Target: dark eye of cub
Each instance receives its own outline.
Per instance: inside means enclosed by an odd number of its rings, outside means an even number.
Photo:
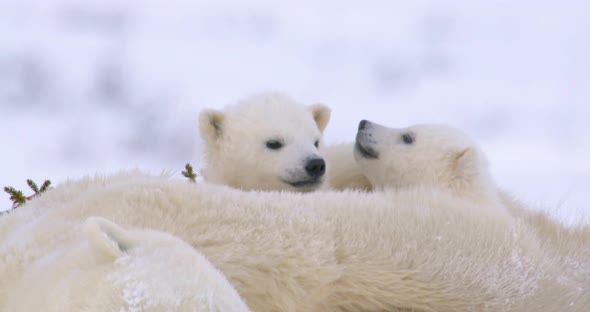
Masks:
[[[270,140],[266,142],[266,147],[273,150],[277,150],[281,148],[283,145],[280,141],[276,140]]]
[[[402,139],[405,144],[412,144],[415,140],[414,135],[410,133],[406,133],[402,134]]]
[[[319,146],[319,140],[316,140],[314,144],[314,145],[317,149]]]

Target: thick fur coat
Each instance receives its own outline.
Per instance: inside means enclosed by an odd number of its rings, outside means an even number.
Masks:
[[[455,196],[449,192],[417,188],[370,193],[346,192],[318,192],[307,194],[276,192],[246,192],[204,183],[197,185],[164,177],[154,177],[135,172],[106,177],[91,178],[65,183],[13,212],[0,218],[0,241],[3,245],[20,232],[27,236],[25,228],[45,226],[47,233],[35,232],[39,239],[50,234],[53,224],[80,224],[90,216],[103,216],[125,227],[152,229],[170,233],[186,241],[202,254],[229,279],[252,311],[588,311],[590,304],[588,293],[589,276],[581,275],[572,280],[563,280],[563,258],[554,256],[561,252],[558,246],[544,243],[546,233],[537,233],[502,209]],[[15,254],[5,248],[2,252],[2,268],[10,268],[13,279],[24,269],[14,270],[15,264],[27,262],[29,250]],[[12,283],[4,278],[0,287],[0,307],[7,299]]]

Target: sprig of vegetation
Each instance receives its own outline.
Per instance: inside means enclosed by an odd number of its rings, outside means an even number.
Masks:
[[[185,165],[185,169],[187,170],[181,172],[183,176],[189,179],[191,183],[196,183],[196,179],[197,175],[194,171],[192,166],[188,163]]]
[[[41,187],[40,192],[40,193],[44,192],[50,188],[51,182],[50,180],[45,180]]]
[[[25,203],[27,199],[24,195],[22,191],[18,190],[17,191],[14,187],[6,186],[3,190],[10,195],[10,199],[13,203],[13,208],[15,208]]]
[[[33,190],[35,194],[37,194],[39,193],[39,189],[36,183],[31,179],[27,179],[27,181],[26,181],[29,187]]]
[[[51,181],[49,180],[45,180],[40,189],[37,184],[31,179],[26,179],[27,184],[35,194],[29,196],[25,196],[21,190],[17,190],[13,187],[9,186],[4,187],[4,191],[10,195],[10,199],[13,203],[12,210],[24,204],[29,200],[38,195],[50,189]]]

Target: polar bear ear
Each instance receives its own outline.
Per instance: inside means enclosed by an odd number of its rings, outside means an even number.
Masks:
[[[320,132],[324,132],[323,131],[327,125],[330,119],[331,113],[331,109],[328,107],[322,104],[317,103],[319,104],[314,104],[309,106],[309,109],[311,112]]]
[[[134,240],[131,237],[130,233],[116,224],[108,220],[101,217],[89,217],[85,223],[85,233],[89,243],[92,248],[100,253],[109,257],[116,258],[122,255],[135,244]]]
[[[455,151],[453,156],[452,167],[455,179],[466,181],[470,180],[477,175],[480,169],[478,165],[477,158],[477,153],[473,148],[469,147]]]
[[[206,109],[200,112],[199,120],[200,134],[202,139],[208,144],[213,144],[221,135],[223,130],[224,116],[222,112],[215,110]]]

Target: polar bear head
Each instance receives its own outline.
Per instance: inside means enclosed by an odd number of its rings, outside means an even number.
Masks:
[[[449,126],[429,124],[417,125],[405,128],[390,128],[364,120],[359,123],[354,150],[355,158],[362,172],[368,179],[374,188],[381,189],[388,187],[396,188],[421,186],[443,188],[447,188],[456,193],[463,195],[486,196],[494,193],[487,166],[487,161],[482,153],[472,140],[462,132]]]
[[[320,104],[306,106],[298,103],[286,95],[274,93],[266,93],[247,98],[232,106],[226,107],[223,111],[205,110],[200,113],[200,133],[204,143],[205,167],[202,172],[206,180],[246,190],[270,190],[313,191],[321,186],[326,169],[326,164],[318,149],[322,143],[322,132],[330,119],[330,109]]]
[[[83,227],[86,233],[81,233],[73,245],[62,246],[50,254],[34,263],[27,269],[24,277],[13,287],[14,291],[9,297],[15,300],[8,304],[10,311],[84,311],[153,312],[176,311],[196,312],[231,311],[249,311],[237,292],[224,276],[201,254],[178,238],[166,233],[149,230],[127,230],[105,219],[98,217],[88,218]]]

